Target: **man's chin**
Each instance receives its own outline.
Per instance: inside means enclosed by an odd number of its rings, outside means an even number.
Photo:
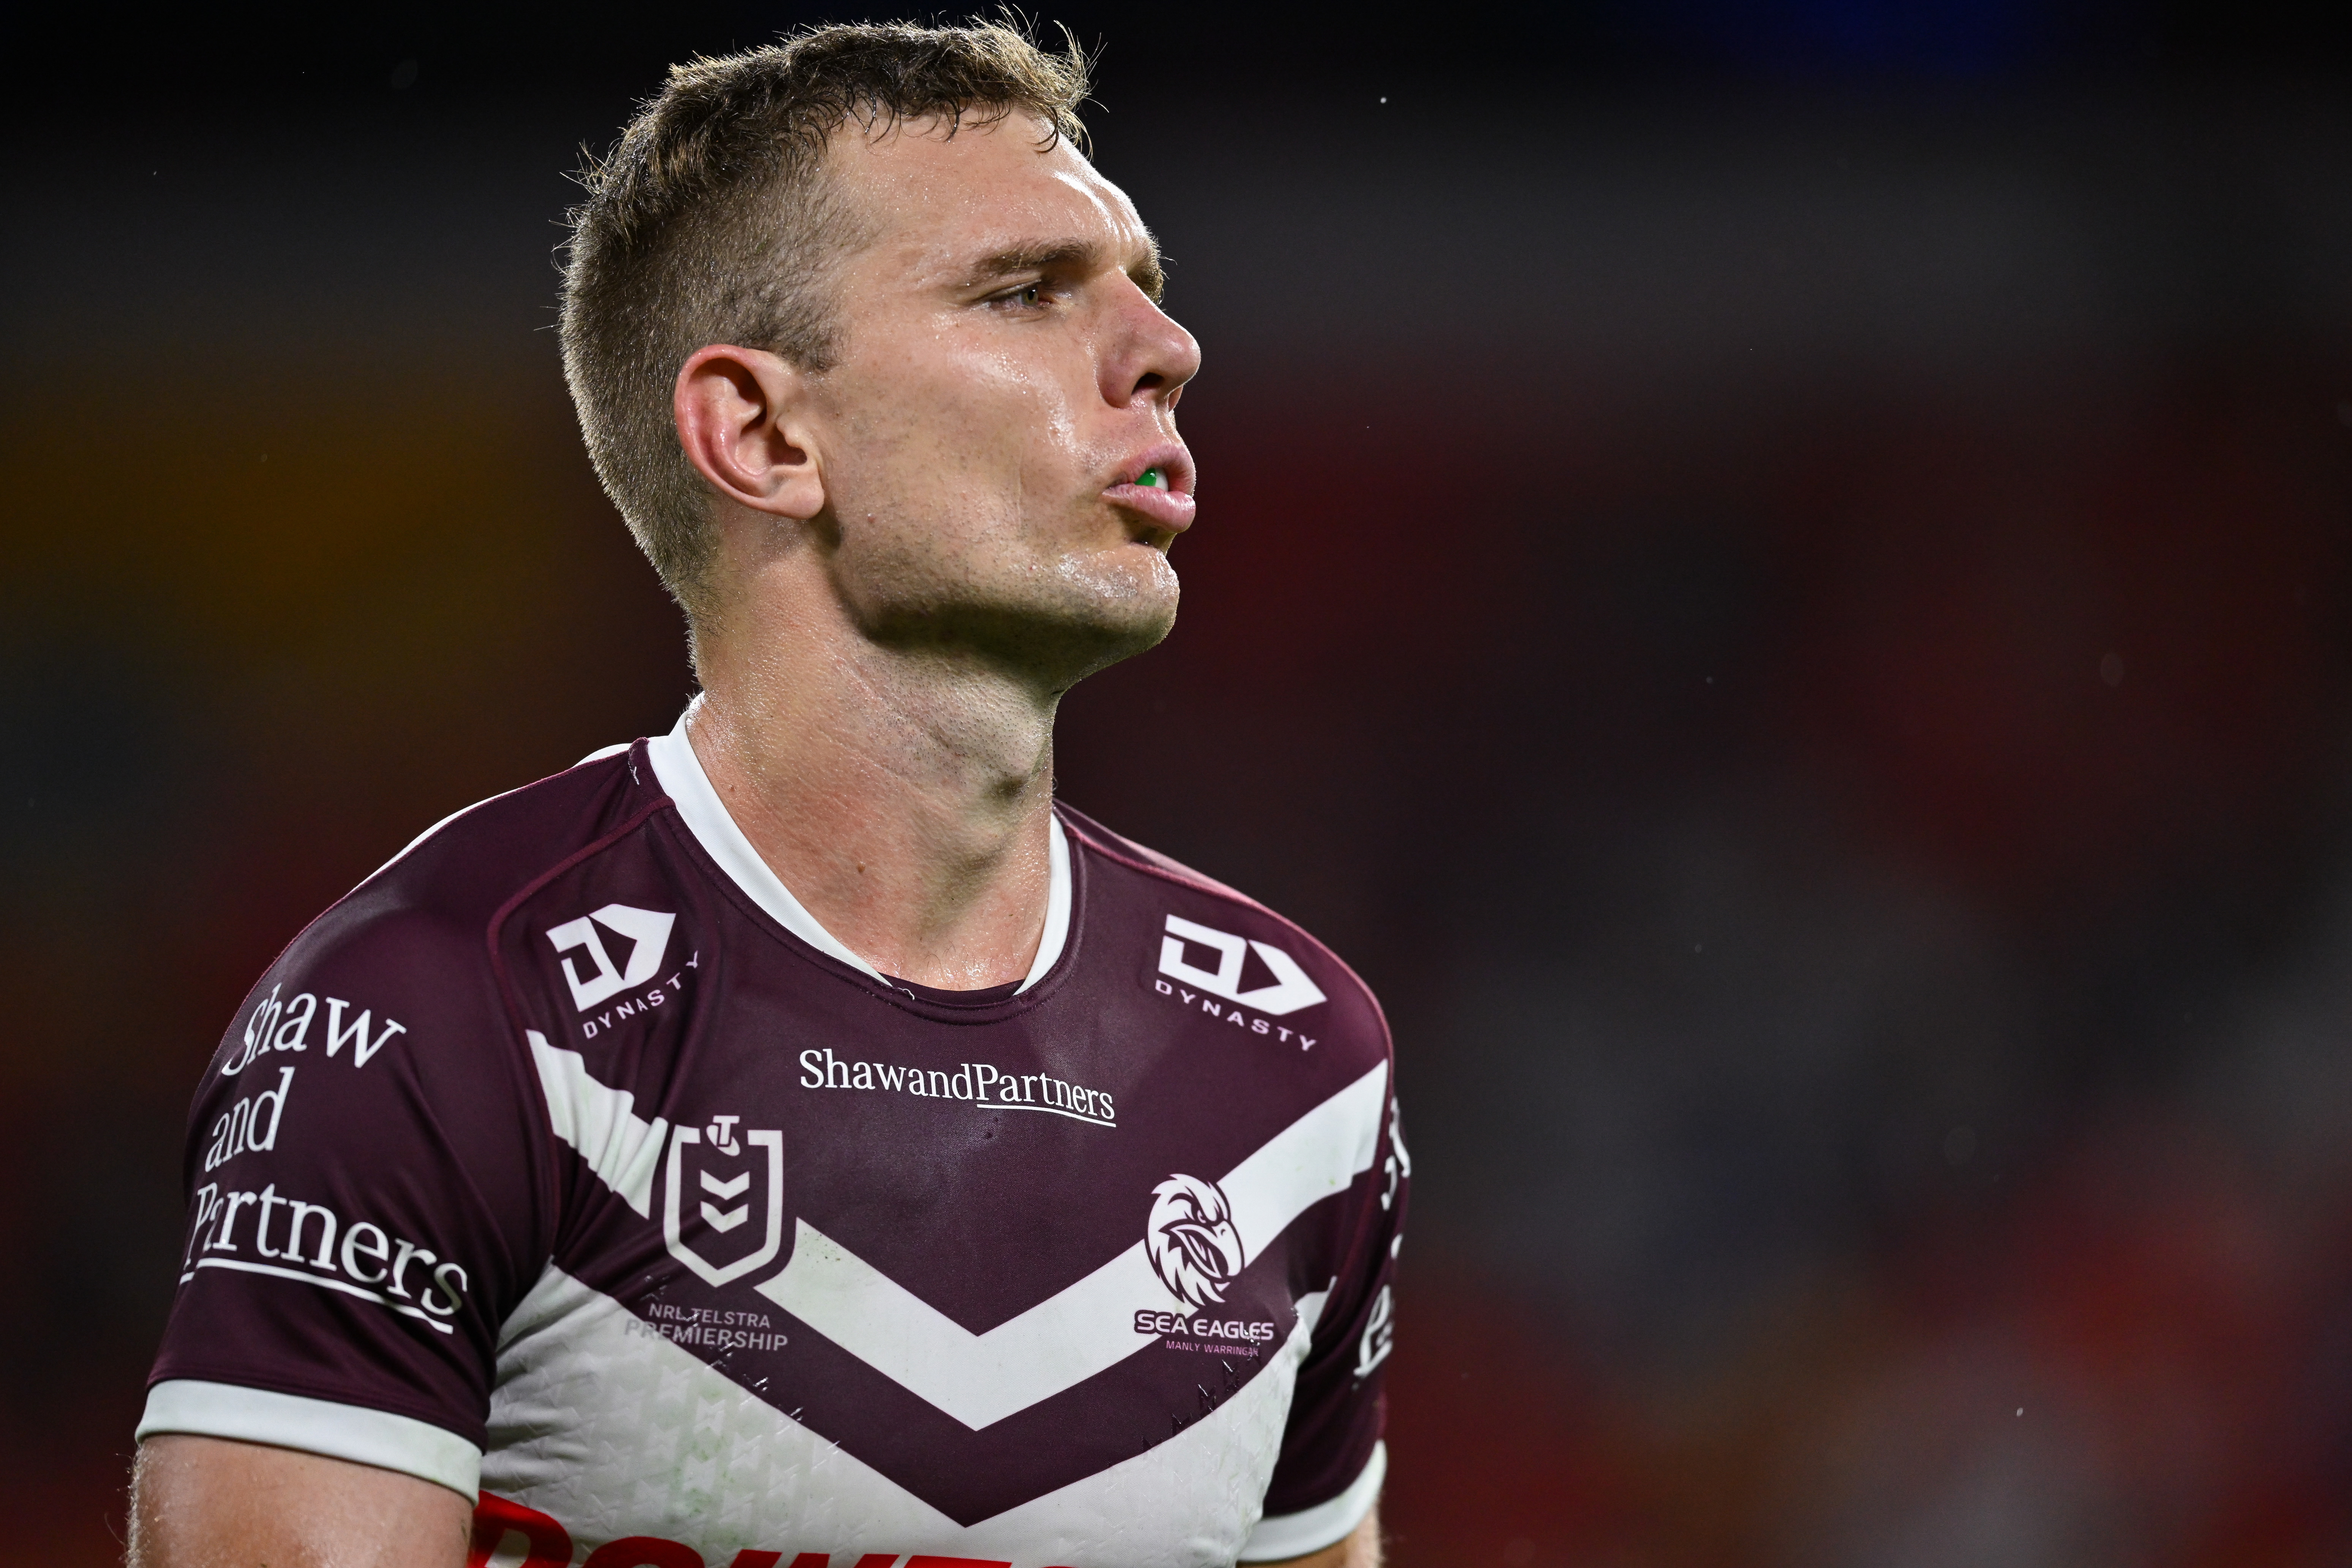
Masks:
[[[1144,651],[1163,640],[1174,625],[1180,596],[1178,578],[1164,552],[1139,543],[1064,570],[1064,583],[1073,590],[1066,608],[1068,618],[1119,649],[1107,663]]]
[[[1166,595],[1138,595],[1094,599],[1035,615],[1000,645],[1008,660],[1025,676],[1055,690],[1066,689],[1088,675],[1157,647],[1171,632],[1177,614],[1173,592]]]
[[[866,633],[877,643],[909,653],[929,652],[982,661],[1012,678],[1058,691],[1096,671],[1155,647],[1172,628],[1177,608],[1176,582],[1162,562],[1161,574],[1114,574],[1064,577],[1043,593],[948,600],[902,606],[866,624]]]

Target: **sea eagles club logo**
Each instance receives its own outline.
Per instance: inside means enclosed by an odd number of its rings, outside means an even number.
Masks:
[[[783,1216],[782,1142],[780,1130],[745,1130],[737,1135],[740,1115],[714,1116],[705,1129],[678,1125],[672,1132],[667,1161],[663,1220],[665,1239],[669,1252],[712,1287],[721,1287],[772,1262],[780,1251]],[[765,1209],[760,1244],[749,1253],[716,1264],[685,1239],[683,1215],[688,1163],[695,1166],[693,1188],[707,1234],[701,1245],[711,1247],[709,1237],[725,1237],[743,1226],[759,1209]],[[765,1150],[764,1170],[758,1154]],[[688,1149],[698,1150],[689,1163]]]
[[[578,1011],[584,1012],[613,996],[652,979],[662,964],[676,915],[613,902],[585,916],[551,928],[546,934],[559,954],[571,954],[583,948],[593,971],[583,976],[571,955],[559,959]],[[601,927],[632,942],[625,965],[616,968],[604,945]]]
[[[1195,1309],[1223,1302],[1226,1288],[1244,1266],[1244,1249],[1225,1194],[1213,1183],[1179,1173],[1156,1186],[1147,1229],[1147,1254],[1152,1268],[1170,1291]]]

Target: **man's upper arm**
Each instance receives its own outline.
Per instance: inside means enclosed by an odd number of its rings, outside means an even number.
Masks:
[[[1279,1563],[1262,1564],[1258,1568],[1383,1568],[1383,1541],[1377,1506],[1346,1538],[1321,1551]]]
[[[1352,1212],[1342,1254],[1344,1260],[1297,1375],[1281,1451],[1265,1499],[1264,1516],[1240,1555],[1243,1563],[1318,1562],[1317,1554],[1345,1548],[1370,1526],[1385,1476],[1384,1378],[1392,1330],[1393,1280],[1410,1181],[1410,1167],[1392,1092],[1383,1111],[1371,1168]]]
[[[395,1471],[289,1449],[203,1436],[163,1435],[142,1444],[134,1480],[128,1568],[215,1568],[218,1564],[260,1563],[278,1568],[457,1568],[467,1558],[473,1503],[452,1489]]]
[[[255,989],[209,1064],[196,1096],[184,1165],[189,1215],[176,1294],[138,1436],[184,1434],[268,1446],[411,1475],[469,1501],[477,1483],[499,1328],[546,1262],[555,1206],[537,1089],[513,1042],[479,932],[406,902],[381,878],[307,931]]]

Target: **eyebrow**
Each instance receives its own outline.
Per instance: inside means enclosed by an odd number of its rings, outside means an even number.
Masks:
[[[1022,245],[989,256],[973,266],[969,274],[970,284],[976,286],[1004,279],[1029,274],[1070,270],[1091,270],[1101,262],[1101,246],[1089,241],[1071,240]],[[1160,300],[1165,288],[1165,276],[1157,242],[1147,237],[1150,247],[1144,258],[1128,271],[1132,279],[1155,303]]]

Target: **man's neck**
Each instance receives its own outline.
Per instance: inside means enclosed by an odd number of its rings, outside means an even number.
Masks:
[[[722,803],[761,858],[825,930],[883,973],[943,989],[975,989],[1023,979],[1040,946],[1049,894],[1053,700],[952,657],[883,649],[824,616],[753,614],[698,649],[705,691],[688,721],[688,740]]]

